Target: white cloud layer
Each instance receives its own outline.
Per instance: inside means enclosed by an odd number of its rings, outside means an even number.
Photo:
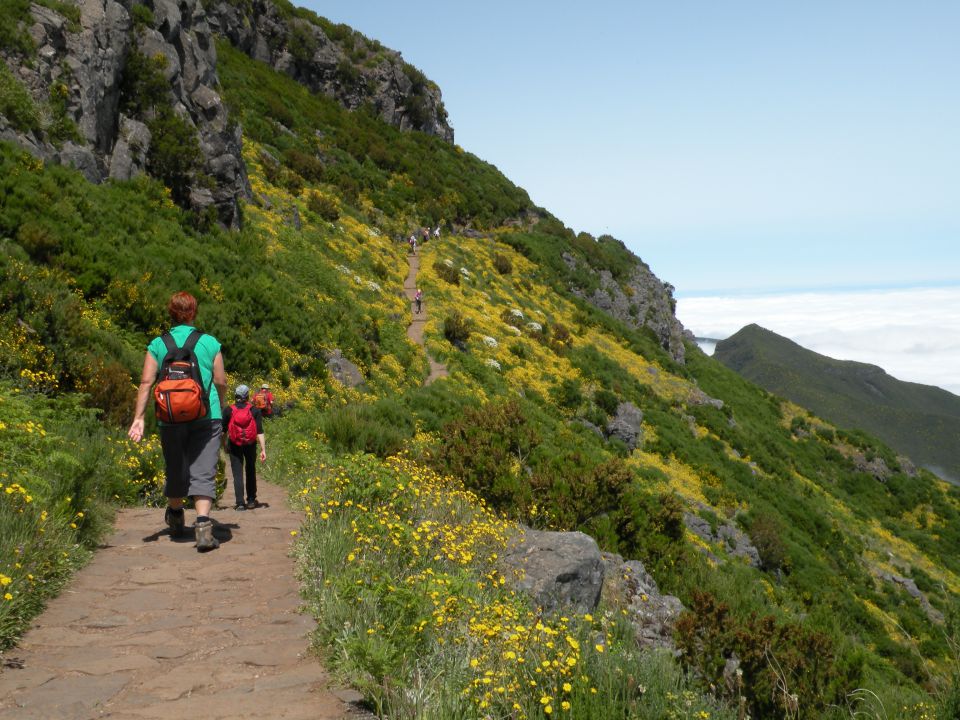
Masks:
[[[779,295],[678,298],[677,314],[684,326],[700,337],[724,339],[750,323],[754,323],[794,341],[806,348],[837,359],[875,364],[900,380],[938,386],[960,396],[960,287],[894,290],[802,293]]]

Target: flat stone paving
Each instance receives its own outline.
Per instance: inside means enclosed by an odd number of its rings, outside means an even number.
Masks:
[[[259,480],[260,499],[266,506],[244,512],[223,508],[212,513],[221,547],[208,553],[197,553],[192,536],[193,511],[187,510],[189,537],[173,539],[163,522],[163,509],[127,509],[118,514],[114,534],[36,621],[17,647],[3,654],[0,672],[0,720],[52,720],[198,718],[319,720],[372,717],[349,703],[358,698],[354,692],[335,688],[307,645],[314,620],[299,612],[300,598],[288,550],[303,517],[288,507],[284,490]]]

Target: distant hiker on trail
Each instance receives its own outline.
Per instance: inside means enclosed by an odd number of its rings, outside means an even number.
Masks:
[[[441,231],[440,230],[440,226],[439,223],[435,229],[434,229],[433,233],[433,237],[439,239]]]
[[[222,430],[222,398],[226,398],[227,384],[220,344],[212,335],[202,333],[193,326],[197,311],[197,300],[187,292],[177,292],[169,301],[168,310],[173,327],[149,343],[145,357],[134,416],[127,435],[136,443],[143,438],[145,412],[152,388],[166,470],[164,493],[169,502],[164,515],[172,537],[180,536],[185,528],[184,496],[193,498],[197,516],[194,528],[197,551],[204,552],[219,547],[209,515],[216,494],[215,483]]]
[[[422,239],[422,243],[425,244],[429,241],[430,233],[429,228],[425,227],[421,229]]]
[[[268,383],[263,383],[258,391],[254,394],[253,401],[253,406],[259,409],[264,419],[273,417],[274,395],[270,391]]]
[[[418,288],[416,291],[414,298],[415,304],[415,313],[420,315],[422,306],[422,290]]]
[[[415,235],[411,235],[409,239],[410,251],[411,254],[416,255],[417,241]]]
[[[256,461],[256,450],[258,443],[260,450],[259,457],[261,462],[266,461],[265,438],[263,426],[263,419],[260,409],[248,402],[250,388],[242,383],[235,390],[236,403],[224,409],[222,423],[226,435],[224,439],[229,453],[236,502],[234,509],[238,511],[259,507],[257,499]],[[244,464],[246,468],[246,482],[244,485]],[[244,502],[244,486],[246,490],[246,502]]]

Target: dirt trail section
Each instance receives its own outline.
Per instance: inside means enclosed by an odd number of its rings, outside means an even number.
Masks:
[[[416,313],[414,298],[417,289],[416,280],[419,268],[419,256],[412,254],[408,256],[409,264],[409,272],[404,284],[404,291],[411,304],[411,322],[407,330],[407,336],[416,343],[422,347],[424,346],[424,328],[428,317],[427,310],[427,303],[424,302],[420,314]],[[449,373],[445,365],[436,361],[428,353],[427,357],[431,368],[424,385],[429,385],[438,378],[447,377]]]
[[[198,554],[188,525],[189,537],[173,539],[164,524],[162,509],[128,509],[119,513],[113,535],[37,620],[19,645],[3,655],[0,672],[0,720],[35,720],[110,718],[125,720],[199,718],[318,720],[371,717],[348,703],[356,699],[355,693],[334,689],[316,658],[308,653],[308,635],[315,621],[299,613],[300,598],[290,556],[291,532],[299,528],[302,517],[288,507],[284,490],[261,481],[259,498],[266,506],[244,512],[224,508],[213,513],[220,549]]]

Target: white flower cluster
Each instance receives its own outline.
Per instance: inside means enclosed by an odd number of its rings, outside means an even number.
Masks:
[[[518,328],[517,327],[512,325],[508,325],[506,329],[510,331],[513,333],[518,336],[522,335],[522,331]]]
[[[381,286],[377,283],[373,281],[366,281],[366,287],[370,290],[377,292],[381,292]]]
[[[501,365],[497,360],[490,358],[485,361],[486,365],[497,370],[501,370]]]
[[[443,261],[443,264],[450,268],[453,268],[454,264],[452,260],[448,258]]]
[[[459,270],[459,271],[462,276],[466,278],[470,278],[471,274],[467,268],[463,267],[462,266]]]
[[[515,318],[521,320],[525,317],[521,310],[515,308],[510,310],[510,315]]]
[[[542,324],[532,321],[526,324],[527,329],[533,332],[541,332],[543,329]]]
[[[498,348],[498,343],[496,339],[490,336],[483,336],[482,340],[485,345],[490,348]]]

